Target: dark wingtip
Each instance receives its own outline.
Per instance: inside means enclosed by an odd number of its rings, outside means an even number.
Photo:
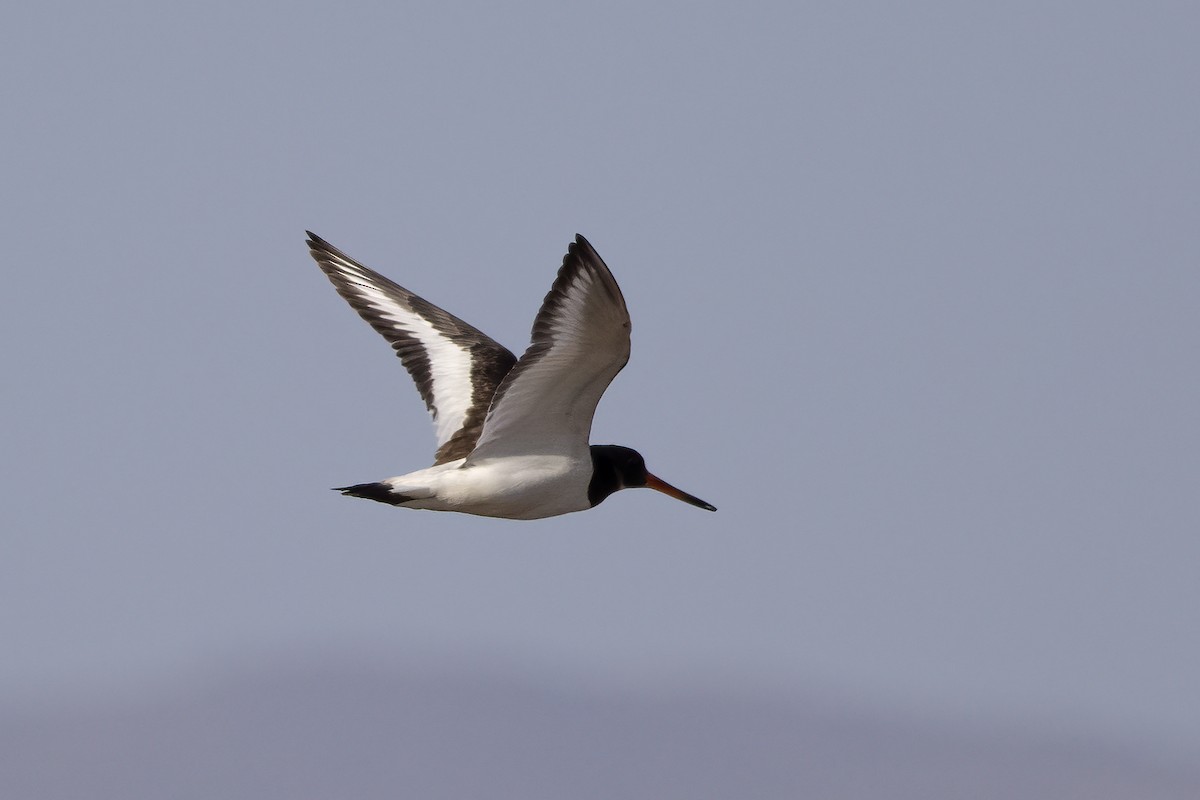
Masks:
[[[577,233],[575,237],[575,241],[569,248],[569,253],[577,250],[581,250],[586,254],[599,260],[599,256],[595,249],[585,237],[581,234]]]
[[[310,231],[305,230],[307,237],[306,243],[312,252],[326,252],[337,253],[338,251],[324,239]]]
[[[305,231],[308,236],[307,244],[311,254],[325,270],[324,262],[330,259],[339,259],[360,266],[345,253],[328,242],[310,231]]]

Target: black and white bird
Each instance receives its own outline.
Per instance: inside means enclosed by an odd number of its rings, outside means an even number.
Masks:
[[[577,235],[535,319],[531,344],[520,359],[482,332],[354,260],[309,231],[309,251],[340,294],[395,349],[433,417],[438,446],[432,467],[384,480],[344,487],[336,491],[397,506],[515,519],[538,519],[592,508],[621,488],[648,487],[711,512],[715,507],[664,482],[647,471],[641,454],[625,446],[588,444],[593,417],[599,399],[629,358],[631,323],[621,291],[604,262],[584,237]]]

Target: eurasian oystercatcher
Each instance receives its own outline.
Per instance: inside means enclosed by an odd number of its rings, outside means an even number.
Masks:
[[[530,346],[520,359],[482,332],[363,265],[309,231],[309,251],[340,294],[395,349],[433,417],[438,446],[432,467],[385,480],[338,488],[341,493],[399,506],[516,519],[538,519],[592,508],[621,488],[648,487],[711,512],[716,508],[648,473],[641,454],[625,446],[588,444],[593,415],[603,392],[629,359],[631,323],[621,291],[604,262],[584,237],[577,235],[535,319]]]

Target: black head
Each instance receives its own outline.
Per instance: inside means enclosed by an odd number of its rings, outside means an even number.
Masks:
[[[593,476],[589,486],[589,500],[593,508],[610,495],[620,489],[648,487],[698,507],[715,512],[715,507],[668,484],[647,471],[643,457],[633,449],[615,445],[590,445],[593,464]]]

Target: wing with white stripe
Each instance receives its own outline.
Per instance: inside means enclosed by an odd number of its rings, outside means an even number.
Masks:
[[[477,444],[467,463],[508,455],[555,454],[580,459],[588,458],[589,437],[594,411],[604,391],[629,359],[631,322],[620,289],[604,262],[584,238],[577,235],[535,320],[531,345],[497,389]]]
[[[514,355],[482,332],[354,260],[309,231],[309,251],[340,294],[376,331],[389,341],[416,384],[418,391],[434,419],[438,448],[435,464],[456,460],[470,453],[481,433],[485,415],[495,390],[516,362]]]

